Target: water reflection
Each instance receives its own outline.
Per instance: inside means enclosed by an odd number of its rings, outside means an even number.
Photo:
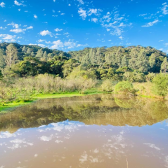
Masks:
[[[41,100],[29,105],[17,108],[10,112],[6,114],[0,115],[0,131],[5,131],[14,132],[18,130],[16,129],[22,128],[39,127],[37,126],[68,120],[66,119],[83,122],[88,125],[94,125],[92,124],[101,125],[106,125],[123,126],[127,125],[132,126],[139,126],[152,125],[156,123],[164,120],[168,118],[168,103],[166,102],[149,99],[116,99],[111,96],[113,95],[91,95],[93,96],[77,97],[69,98],[53,99],[49,99]]]
[[[44,168],[48,167],[53,168],[87,168],[136,168],[164,168],[168,167],[168,123],[165,122],[168,117],[168,104],[165,102],[147,99],[116,99],[109,95],[93,95],[95,96],[75,97],[71,98],[51,99],[41,100],[26,106],[17,108],[6,114],[0,115],[0,168]]]
[[[103,168],[101,167],[109,168],[113,167],[118,168],[124,167],[135,168],[148,168],[168,167],[168,148],[167,144],[168,136],[167,138],[168,129],[165,124],[157,123],[154,130],[153,126],[139,127],[134,127],[126,126],[118,127],[109,125],[105,126],[91,125],[85,125],[84,123],[77,121],[72,121],[66,120],[66,121],[55,123],[34,128],[19,129],[15,133],[3,132],[0,133],[0,167],[9,168],[25,167],[32,168],[38,168],[36,167],[44,168],[48,167],[52,168],[56,167],[67,168],[72,167],[87,168]],[[159,130],[163,127],[162,131]]]

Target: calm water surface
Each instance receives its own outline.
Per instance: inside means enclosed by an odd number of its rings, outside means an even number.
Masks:
[[[112,95],[93,95],[91,96],[54,99],[47,99],[38,101],[30,105],[14,109],[8,113],[0,115],[0,168],[168,168],[168,102],[146,99],[121,99],[113,98]]]

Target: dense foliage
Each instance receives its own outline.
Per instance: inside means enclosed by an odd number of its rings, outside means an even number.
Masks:
[[[154,91],[157,95],[162,96],[163,96],[163,98],[167,95],[168,91],[168,75],[164,74],[158,74],[154,77],[153,81],[154,85]]]
[[[142,82],[146,80],[151,76],[147,74],[153,73],[167,72],[168,68],[167,55],[161,51],[155,49],[151,47],[134,46],[128,47],[122,47],[122,46],[106,48],[107,47],[95,48],[86,48],[82,50],[78,51],[69,52],[65,52],[57,50],[53,50],[46,48],[42,48],[38,46],[32,45],[20,45],[16,43],[0,43],[0,69],[2,72],[3,76],[14,77],[20,77],[35,76],[39,74],[45,74],[43,73],[53,74],[63,78],[64,77],[75,78],[81,76],[85,78],[100,79],[111,79],[119,81],[122,80],[128,80],[132,82]]]

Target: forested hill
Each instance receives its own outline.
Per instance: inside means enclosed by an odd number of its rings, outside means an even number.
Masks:
[[[161,72],[159,71],[167,72],[168,70],[167,55],[161,51],[151,47],[134,46],[126,47],[119,46],[115,46],[108,48],[104,47],[98,48],[86,48],[82,50],[78,51],[65,52],[58,50],[52,50],[47,48],[43,48],[35,45],[20,45],[16,43],[0,43],[0,69],[4,76],[18,76],[22,77],[31,75],[32,76],[42,73],[47,73],[57,75],[62,77],[66,77],[70,75],[74,76],[78,75],[73,73],[74,70],[81,74],[88,76],[90,75],[98,79],[106,78],[110,78],[110,74],[114,76],[114,74],[122,74],[126,72],[131,72],[142,73],[146,75],[151,72],[156,73]],[[89,70],[89,74],[85,73]]]

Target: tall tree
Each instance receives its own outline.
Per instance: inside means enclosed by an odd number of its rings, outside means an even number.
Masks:
[[[1,48],[0,50],[0,69],[4,69],[5,65],[4,52]]]
[[[128,67],[128,60],[126,56],[125,55],[122,59],[121,63],[121,67]]]
[[[161,65],[161,71],[165,73],[168,71],[168,64],[167,57],[165,57],[163,63]]]
[[[28,48],[27,50],[27,54],[32,54],[30,53],[34,50],[32,48]]]
[[[38,50],[36,56],[36,57],[40,59],[42,56],[43,58],[43,52],[42,48]]]
[[[43,60],[46,61],[47,61],[47,57],[48,57],[46,50],[43,54]]]
[[[27,49],[25,45],[24,47],[23,45],[22,52],[26,53],[27,51]]]
[[[149,64],[152,71],[156,70],[155,69],[156,63],[156,54],[154,53],[152,53],[149,59]]]
[[[18,54],[17,56],[18,53],[17,48],[13,45],[15,44],[9,44],[6,49],[6,60],[5,58],[6,64],[8,67],[11,67],[13,63],[14,65],[16,63],[18,59]]]

